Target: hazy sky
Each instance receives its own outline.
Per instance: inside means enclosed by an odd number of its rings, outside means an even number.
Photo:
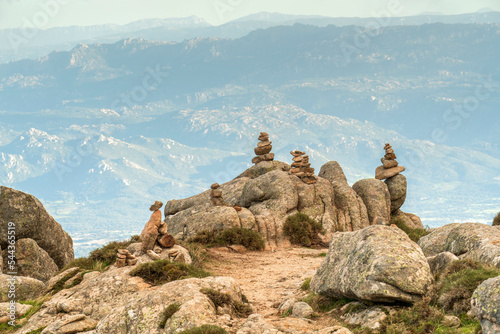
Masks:
[[[487,7],[500,12],[500,0],[495,0],[0,0],[0,28],[17,27],[34,25],[43,29],[57,26],[80,25],[89,25],[109,23],[115,23],[122,24],[145,18],[157,18],[184,17],[194,15],[202,17],[212,24],[218,25],[237,18],[262,11],[296,14],[319,15],[336,17],[369,16],[377,16],[382,11],[392,8],[397,8],[399,3],[401,16],[415,15],[424,12],[438,12],[448,14],[470,13]]]

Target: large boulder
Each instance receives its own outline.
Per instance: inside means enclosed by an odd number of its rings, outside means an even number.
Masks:
[[[483,331],[483,334],[491,334],[500,333],[500,276],[488,279],[478,286],[478,287],[474,292],[471,301],[471,309],[475,316],[480,320]]]
[[[416,215],[410,213],[406,213],[402,211],[398,208],[397,210],[391,213],[391,224],[396,224],[397,222],[401,222],[408,227],[414,229],[424,229],[423,223],[422,222],[420,218]]]
[[[382,181],[375,179],[366,179],[356,182],[353,186],[354,190],[362,199],[367,209],[368,216],[370,225],[388,225],[390,221],[391,205],[391,197],[386,184]]]
[[[344,297],[362,300],[382,302],[393,302],[397,301],[412,302],[419,300],[433,280],[427,260],[418,245],[411,241],[406,234],[397,228],[376,225],[368,227],[360,231],[337,233],[333,235],[327,255],[311,282],[311,288],[316,293],[336,298]]]
[[[33,196],[20,191],[5,187],[1,187],[0,206],[0,245],[3,249],[7,247],[8,225],[9,221],[15,223],[16,239],[29,238],[34,240],[42,249],[46,251],[60,269],[74,259],[73,242],[71,238],[45,209],[38,199]]]
[[[401,174],[399,174],[384,180],[387,186],[390,194],[391,204],[391,213],[401,208],[404,203],[406,199],[407,191],[407,180],[405,176]]]
[[[8,294],[14,293],[16,301],[33,300],[41,296],[45,290],[45,285],[42,281],[29,277],[17,276],[13,276],[4,274],[0,274],[0,302],[8,302],[13,299]],[[11,286],[13,282],[14,286]]]
[[[163,285],[153,290],[142,291],[127,301],[121,306],[114,309],[97,325],[96,334],[107,333],[126,334],[139,333],[135,330],[140,328],[142,333],[156,334],[165,333],[172,334],[205,324],[216,323],[218,309],[208,297],[199,290],[210,289],[229,294],[232,299],[241,303],[241,291],[239,286],[233,278],[225,277],[210,277],[202,279],[194,278],[171,282]],[[163,311],[171,304],[177,304],[179,308],[166,322],[163,329],[159,325],[162,320]]]
[[[318,175],[319,177],[327,179],[331,184],[334,190],[334,197],[336,212],[336,219],[337,231],[352,231],[364,228],[370,225],[366,207],[363,201],[353,189],[348,185],[347,180],[341,166],[335,161],[330,161],[323,165]]]
[[[436,229],[428,235],[421,238],[418,243],[427,257],[433,256],[443,252],[450,252],[462,259],[471,259],[494,266],[500,267],[500,229],[488,225],[476,223],[464,223],[460,224],[456,223],[446,225]]]
[[[33,239],[27,238],[16,240],[16,269],[17,275],[22,276],[31,277],[46,282],[59,271],[58,267],[46,251],[39,247]],[[8,253],[5,249],[2,256],[7,259]],[[8,272],[5,267],[5,272]],[[5,262],[7,265],[7,261],[3,261]]]

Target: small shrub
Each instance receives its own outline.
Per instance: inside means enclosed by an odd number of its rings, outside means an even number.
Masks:
[[[312,219],[308,216],[302,213],[297,213],[288,217],[284,225],[284,234],[289,237],[290,242],[293,244],[309,247],[319,244],[320,240],[318,236],[319,233],[324,233],[322,225],[318,222]]]
[[[265,247],[265,243],[260,234],[251,230],[238,227],[234,227],[229,229],[218,231],[210,230],[212,231],[200,231],[193,237],[188,240],[191,243],[198,243],[209,246],[225,246],[233,244],[237,244],[245,246],[248,250],[263,250]]]
[[[202,325],[202,326],[191,328],[191,329],[180,332],[179,334],[228,334],[227,331],[222,328],[215,325]]]
[[[172,304],[171,304],[163,311],[161,316],[160,319],[159,328],[164,329],[167,321],[180,309],[180,305],[178,303],[174,303]]]
[[[437,302],[447,311],[451,311],[458,315],[462,313],[466,313],[470,308],[470,300],[475,289],[484,281],[490,278],[500,276],[500,269],[488,266],[472,260],[458,260],[449,265],[441,275],[438,282],[438,295]]]
[[[310,290],[310,286],[311,278],[308,278],[302,283],[301,288],[301,289],[305,291]]]
[[[425,229],[418,228],[416,229],[409,227],[400,219],[396,219],[392,218],[390,223],[395,225],[408,235],[409,238],[416,243],[423,237],[429,234],[431,233]]]
[[[237,227],[233,227],[233,228],[221,231],[218,237],[225,245],[237,244],[245,246],[249,250],[263,250],[265,247],[265,243],[260,234],[254,231],[247,229]]]
[[[493,220],[492,225],[493,226],[500,226],[500,211]]]
[[[204,288],[199,291],[203,293],[213,302],[216,307],[222,307],[226,305],[232,308],[235,312],[238,317],[245,317],[249,316],[252,312],[252,308],[247,303],[243,302],[243,303],[233,299],[230,295],[226,293],[222,293],[216,290],[212,289]]]
[[[209,276],[209,274],[203,270],[192,265],[188,265],[183,263],[173,263],[167,260],[157,260],[152,262],[140,264],[130,272],[130,276],[137,276],[142,278],[147,282],[154,285],[161,285],[173,281],[190,277],[201,278]]]
[[[355,300],[345,298],[341,298],[337,299],[331,298],[324,296],[311,293],[301,300],[310,305],[313,310],[318,313],[325,313],[330,311],[335,308],[339,308]]]

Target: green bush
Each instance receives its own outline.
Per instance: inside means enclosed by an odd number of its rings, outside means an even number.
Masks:
[[[310,286],[311,278],[307,278],[302,284],[300,288],[305,291],[306,291],[310,290]]]
[[[419,228],[415,229],[407,226],[401,219],[398,219],[392,218],[390,222],[390,223],[395,225],[408,235],[409,238],[416,243],[423,237],[431,233],[431,232],[428,231],[424,229]]]
[[[500,226],[500,211],[493,220],[493,221],[492,225],[495,226]]]
[[[226,330],[215,325],[203,325],[199,327],[197,327],[191,328],[191,329],[180,332],[179,334],[228,334]]]
[[[173,281],[190,277],[201,278],[209,276],[209,274],[203,270],[192,265],[188,265],[183,263],[173,263],[167,260],[157,260],[155,261],[141,264],[135,267],[130,273],[131,276],[137,276],[142,278],[147,282],[154,285],[161,285]]]
[[[251,230],[238,227],[234,227],[229,229],[218,231],[210,230],[200,231],[193,237],[188,240],[191,243],[198,243],[209,246],[225,246],[233,244],[237,244],[245,246],[248,250],[263,250],[265,247],[265,243],[260,234]]]
[[[470,300],[474,291],[481,283],[487,279],[500,276],[500,269],[488,266],[472,260],[459,260],[450,264],[440,276],[438,280],[438,291],[437,302],[447,311],[451,311],[456,314],[466,313],[470,308]]]
[[[212,289],[204,288],[199,291],[203,293],[213,302],[216,307],[221,307],[226,305],[232,308],[235,312],[238,317],[248,317],[252,312],[252,308],[245,301],[243,303],[233,299],[230,295],[226,293],[222,293],[216,290]]]
[[[176,303],[172,303],[174,304],[171,304],[163,311],[160,319],[159,328],[164,329],[167,321],[180,309],[180,304]]]
[[[289,237],[290,242],[293,244],[309,247],[316,245],[318,245],[321,241],[318,236],[319,233],[324,233],[322,225],[305,214],[301,213],[297,213],[288,217],[284,225],[284,234]]]

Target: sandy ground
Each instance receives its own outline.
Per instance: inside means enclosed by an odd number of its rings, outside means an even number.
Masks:
[[[228,276],[234,278],[240,285],[243,292],[250,302],[254,312],[263,315],[267,322],[284,332],[303,331],[310,331],[325,327],[326,325],[333,326],[333,323],[325,323],[325,319],[308,320],[304,319],[284,318],[278,315],[277,308],[279,304],[288,297],[295,297],[297,300],[304,297],[309,293],[299,289],[303,282],[314,275],[324,258],[319,254],[326,253],[326,249],[317,250],[302,248],[294,248],[285,250],[237,253],[224,248],[209,249],[215,260],[211,262],[207,269],[215,276]]]

